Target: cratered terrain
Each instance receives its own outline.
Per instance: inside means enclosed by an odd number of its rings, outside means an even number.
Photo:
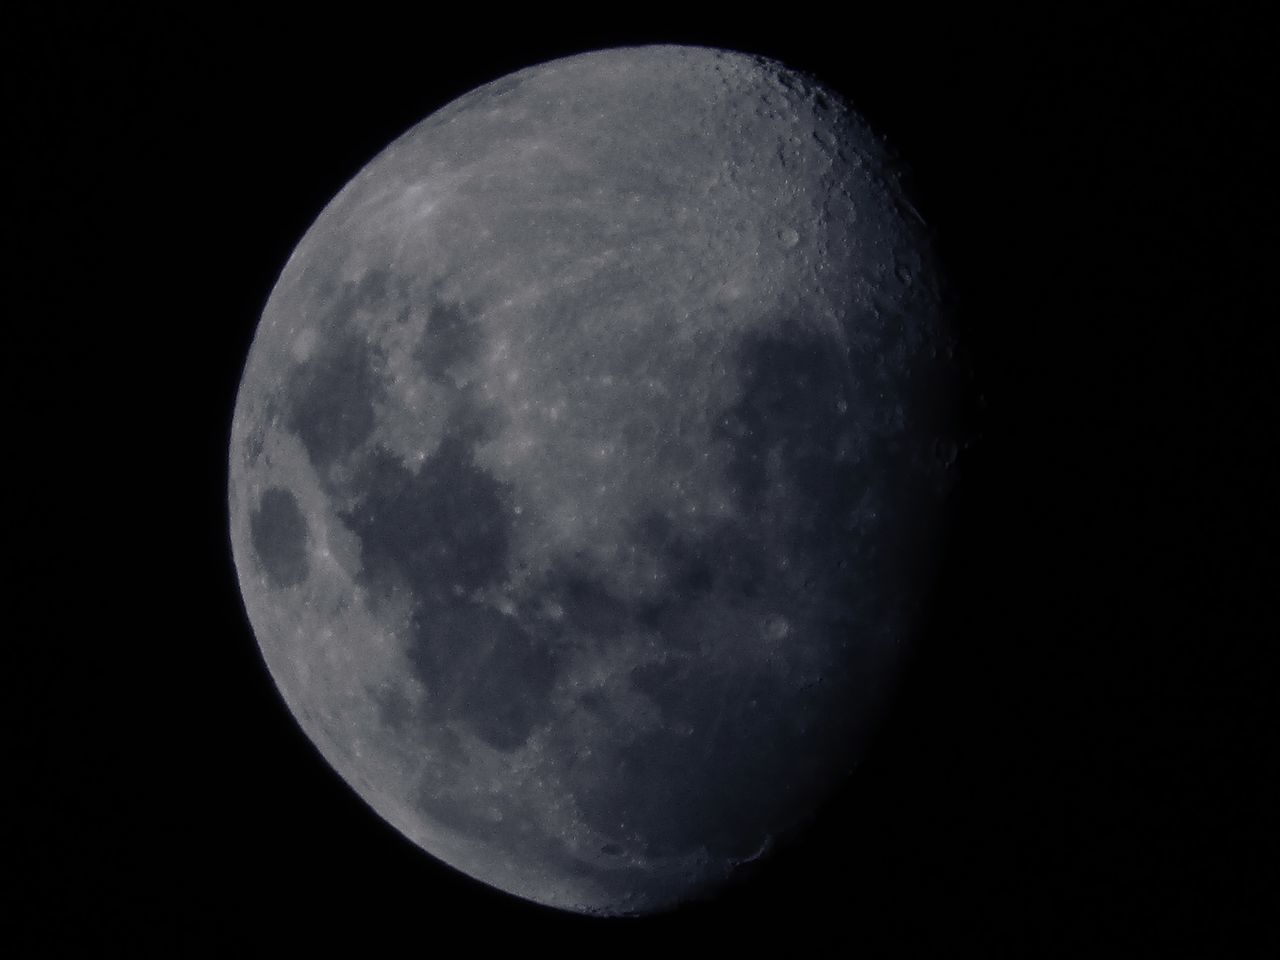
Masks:
[[[597,914],[650,913],[714,891],[804,824],[858,762],[928,602],[953,454],[950,336],[930,233],[904,190],[894,154],[836,94],[771,60],[702,48],[648,47],[596,52],[539,65],[486,85],[441,109],[388,146],[331,201],[296,247],[266,304],[241,381],[230,440],[230,535],[243,598],[264,659],[290,711],[331,765],[374,810],[430,854],[495,887],[547,905]]]

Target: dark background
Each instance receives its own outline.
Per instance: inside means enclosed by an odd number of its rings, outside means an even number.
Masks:
[[[5,642],[13,743],[8,792],[21,800],[6,865],[22,891],[6,908],[24,956],[75,942],[147,951],[410,948],[664,950],[785,945],[789,953],[1085,955],[1201,946],[1275,945],[1276,823],[1262,790],[1276,768],[1263,710],[1274,696],[1275,588],[1262,571],[1273,544],[1277,403],[1274,103],[1268,64],[1276,43],[1257,19],[1223,15],[949,14],[900,5],[848,9],[844,24],[822,23],[813,7],[749,19],[625,10],[608,17],[485,9],[439,21],[425,4],[416,19],[358,4],[338,16],[5,12],[5,141],[21,172],[8,180],[9,269],[9,448],[13,629]],[[226,536],[225,471],[233,395],[258,314],[287,255],[326,201],[395,135],[472,86],[534,63],[596,47],[658,41],[699,43],[773,55],[843,91],[912,164],[919,203],[948,257],[979,410],[974,442],[960,454],[957,521],[935,614],[876,749],[805,840],[720,900],[656,918],[600,922],[539,908],[476,884],[420,853],[365,807],[316,754],[276,696],[240,604]]]

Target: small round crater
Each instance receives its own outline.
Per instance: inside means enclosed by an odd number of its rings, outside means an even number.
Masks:
[[[797,231],[790,227],[784,227],[778,233],[778,239],[781,245],[785,249],[790,249],[795,247],[799,242],[799,235]]]

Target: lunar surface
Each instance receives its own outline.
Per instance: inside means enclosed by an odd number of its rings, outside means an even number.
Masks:
[[[854,767],[892,690],[897,666],[926,607],[950,471],[950,337],[928,230],[901,187],[895,156],[837,96],[771,60],[701,48],[651,47],[596,52],[536,66],[481,87],[435,113],[386,148],[334,198],[296,247],[265,307],[239,388],[230,444],[230,537],[245,604],[265,661],[291,713],[334,768],[374,810],[431,855],[497,888],[551,906],[597,914],[650,913],[714,892],[794,834]]]

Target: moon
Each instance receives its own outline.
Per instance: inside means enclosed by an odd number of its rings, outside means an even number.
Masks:
[[[265,662],[290,712],[337,773],[382,817],[433,857],[506,892],[561,909],[604,915],[651,913],[713,894],[796,834],[851,772],[875,728],[927,603],[951,479],[952,339],[931,233],[902,186],[898,159],[836,93],[774,61],[711,48],[659,46],[598,51],[535,66],[476,89],[425,119],[383,150],[336,195],[296,246],[264,308],[240,383],[230,436],[229,533],[243,600]]]

